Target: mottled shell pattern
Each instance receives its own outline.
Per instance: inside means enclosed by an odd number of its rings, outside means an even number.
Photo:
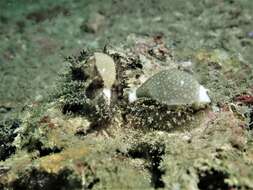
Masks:
[[[168,105],[189,105],[203,103],[209,103],[210,99],[207,94],[207,90],[201,85],[198,82],[192,75],[184,71],[176,69],[172,69],[170,70],[163,70],[151,77],[139,87],[136,91],[136,98],[140,98],[144,97],[153,99],[161,103],[164,103]]]

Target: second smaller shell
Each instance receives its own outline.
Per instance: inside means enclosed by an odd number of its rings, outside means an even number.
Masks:
[[[107,98],[110,104],[111,94],[111,89],[116,79],[116,69],[114,60],[108,55],[103,53],[95,52],[88,62],[95,70],[94,70],[97,76],[98,74],[101,78],[103,82],[103,93],[106,98],[107,96]]]
[[[95,54],[94,52],[94,56],[92,59],[97,70],[102,78],[103,79],[105,88],[110,89],[114,83],[116,79],[116,70],[114,61],[109,55],[102,53],[100,53],[96,52]]]

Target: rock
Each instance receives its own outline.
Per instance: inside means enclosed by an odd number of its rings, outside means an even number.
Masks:
[[[248,37],[253,38],[253,31],[249,32],[248,33]]]
[[[83,23],[80,28],[84,31],[88,33],[96,33],[101,29],[105,22],[105,17],[102,15],[98,13],[95,13],[95,14],[91,16],[88,20],[88,21]]]

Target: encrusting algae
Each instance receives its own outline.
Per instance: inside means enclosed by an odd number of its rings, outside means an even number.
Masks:
[[[237,187],[243,190],[251,189],[253,185],[251,181],[253,167],[248,164],[252,161],[253,150],[246,126],[246,117],[240,117],[231,110],[224,107],[213,110],[212,106],[217,106],[215,101],[211,101],[206,88],[200,84],[207,85],[211,83],[203,83],[197,76],[203,74],[196,71],[192,74],[178,68],[176,61],[171,68],[165,58],[162,66],[155,70],[152,64],[158,65],[163,61],[155,62],[156,58],[149,62],[154,74],[146,71],[145,61],[140,61],[140,55],[133,56],[128,52],[124,53],[108,50],[101,53],[83,50],[78,57],[67,58],[71,65],[58,85],[58,92],[53,96],[53,100],[49,100],[41,105],[26,110],[13,145],[16,149],[16,153],[4,161],[0,162],[0,188],[14,189],[50,189],[53,185],[60,189],[152,189],[159,188],[189,190],[203,190],[204,175],[213,177],[211,172],[218,173],[221,177],[217,186],[216,181],[212,181],[210,186],[219,189],[220,185],[228,188]],[[236,173],[238,162],[245,172]],[[211,92],[217,93],[214,85]],[[199,63],[188,67],[199,67]],[[196,110],[194,105],[200,105]],[[149,60],[149,56],[144,60]]]
[[[194,0],[186,1],[182,0],[154,1],[137,0],[117,1],[113,0],[101,1],[46,1],[8,1],[1,0],[0,5],[0,23],[0,90],[0,190],[115,190],[120,189],[139,190],[253,190],[253,63],[253,33],[252,0]],[[77,54],[76,49],[88,48]],[[66,60],[62,61],[62,56],[67,56]],[[55,72],[61,72],[60,78]]]

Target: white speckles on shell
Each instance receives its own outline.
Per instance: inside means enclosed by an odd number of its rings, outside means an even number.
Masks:
[[[165,70],[158,73],[153,76],[149,79],[139,88],[137,90],[136,94],[138,98],[143,97],[150,98],[169,105],[182,105],[200,103],[209,103],[210,99],[207,94],[205,88],[198,83],[198,82],[193,76],[186,72],[175,69]]]

